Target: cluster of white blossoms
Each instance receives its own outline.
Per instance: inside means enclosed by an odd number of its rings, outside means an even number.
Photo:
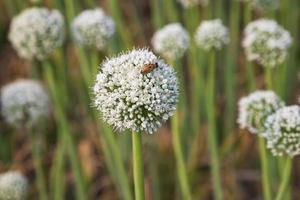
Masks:
[[[240,99],[239,103],[239,110],[238,123],[241,128],[246,128],[252,133],[257,134],[262,137],[265,130],[265,123],[268,116],[284,106],[284,102],[272,91],[256,91],[247,96]]]
[[[17,171],[10,171],[0,175],[0,199],[3,200],[21,200],[25,199],[27,194],[28,188],[28,183],[27,179],[19,172]]]
[[[64,38],[64,22],[63,17],[58,10],[49,10],[45,8],[37,8],[35,7],[27,9],[17,16],[13,18],[12,22],[10,27],[9,38],[13,46],[17,51],[20,56],[26,59],[34,59],[43,60],[47,58],[52,54],[54,50],[62,45]]]
[[[45,117],[48,115],[50,108],[50,103],[48,95],[41,84],[35,81],[29,80],[18,80],[5,86],[1,90],[1,100],[2,114],[7,122],[13,126],[17,127],[23,125],[32,125],[39,121],[41,117]]]
[[[160,54],[164,57],[168,59],[172,59],[181,58],[189,47],[190,43],[190,40],[188,32],[184,29],[180,23],[173,23],[167,25],[155,33],[152,39],[152,44],[155,51]]]
[[[275,113],[267,118],[266,123],[266,130],[264,134],[267,140],[267,146],[271,151],[273,155],[278,156],[283,156],[287,155],[291,157],[300,154],[300,107],[296,105],[284,107],[280,109]]]
[[[252,0],[252,3],[255,8],[262,10],[268,10],[277,9],[279,6],[279,0]]]
[[[108,59],[102,63],[100,71],[97,76],[93,91],[95,96],[94,101],[95,105],[102,114],[105,121],[119,131],[123,131],[127,129],[138,132],[154,133],[175,111],[179,93],[178,88],[178,83],[174,69],[168,65],[162,60],[155,56],[152,52],[145,49],[136,49],[113,58]]]
[[[179,4],[180,2],[181,4],[184,8],[188,8],[198,5],[203,5],[201,6],[207,5],[208,1],[206,0],[178,0]]]
[[[107,16],[104,11],[100,8],[93,9],[84,11],[74,19],[71,27],[74,40],[81,45],[91,48],[95,48],[98,50],[103,50],[106,46],[109,40],[115,32],[115,25],[111,17]]]
[[[222,23],[220,19],[217,19],[213,20],[204,20],[197,29],[194,37],[195,37],[196,44],[201,48],[208,51],[208,50],[215,49],[221,49],[224,45],[229,43],[229,36],[227,27],[225,27]]]
[[[276,21],[265,19],[259,19],[248,24],[244,31],[245,37],[244,35],[243,46],[245,49],[246,55],[248,60],[253,61],[255,60],[264,66],[273,67],[282,63],[286,59],[288,52],[288,48],[291,44],[292,40],[289,32],[279,25],[278,25]]]

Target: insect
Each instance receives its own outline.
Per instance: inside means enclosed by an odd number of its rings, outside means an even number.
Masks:
[[[158,67],[158,64],[156,63],[153,64],[153,63],[149,64],[144,65],[141,71],[141,74],[145,74],[149,73],[153,70]]]

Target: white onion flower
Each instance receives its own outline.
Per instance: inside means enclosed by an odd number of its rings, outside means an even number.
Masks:
[[[279,6],[279,0],[252,0],[252,3],[254,7],[260,10],[273,10],[278,8]]]
[[[41,117],[45,117],[48,115],[50,108],[50,103],[48,95],[40,83],[30,80],[19,80],[12,83],[5,85],[1,90],[1,105],[2,113],[6,121],[10,124],[17,127],[23,125],[32,125],[39,121]]]
[[[212,49],[221,49],[224,45],[229,43],[229,36],[227,27],[225,27],[222,23],[220,19],[215,19],[213,20],[206,20],[202,22],[201,23],[197,29],[194,37],[195,37],[196,44],[201,48],[208,51]]]
[[[20,172],[16,171],[10,171],[0,175],[0,199],[3,200],[24,200],[26,197],[28,190],[28,182],[27,180]]]
[[[283,156],[287,155],[291,157],[300,154],[300,107],[296,105],[284,107],[280,109],[275,113],[267,118],[266,123],[266,130],[264,134],[267,140],[267,148],[269,148],[274,156]]]
[[[245,97],[241,98],[238,104],[239,106],[239,115],[237,121],[241,128],[246,128],[252,133],[262,136],[264,129],[265,122],[268,116],[272,114],[284,106],[284,102],[272,91],[256,91]]]
[[[178,0],[179,3],[185,8],[189,8],[195,6],[200,5],[204,6],[207,5],[208,1],[206,0]]]
[[[177,58],[181,58],[189,47],[190,41],[189,35],[187,31],[184,29],[180,23],[173,23],[167,25],[155,33],[152,39],[152,44],[155,51],[163,56],[168,59],[172,59],[173,60]]]
[[[64,22],[63,17],[58,10],[49,10],[45,8],[37,8],[36,7],[27,9],[17,16],[13,18],[12,22],[10,27],[9,38],[13,46],[21,57],[27,59],[34,59],[43,60],[48,58],[52,54],[54,50],[62,45],[64,38]]]
[[[168,65],[162,60],[155,56],[152,52],[145,49],[137,49],[120,55],[116,57],[108,59],[102,63],[100,71],[97,76],[93,91],[95,96],[94,101],[95,105],[100,112],[105,121],[119,131],[123,131],[127,129],[138,132],[154,133],[175,111],[179,93],[176,75],[174,69]]]
[[[115,32],[115,26],[114,22],[111,17],[107,16],[104,11],[100,8],[93,9],[84,11],[79,15],[75,18],[72,24],[72,32],[74,40],[81,45],[87,47],[91,48],[95,48],[98,50],[102,50],[106,47],[108,42],[112,37]]]
[[[248,24],[244,32],[245,35],[242,43],[246,53],[247,59],[251,61],[256,61],[264,66],[270,67],[274,67],[279,64],[283,63],[287,56],[288,52],[288,48],[290,47],[292,40],[289,32],[279,25],[278,25],[276,21],[265,19],[259,19]]]

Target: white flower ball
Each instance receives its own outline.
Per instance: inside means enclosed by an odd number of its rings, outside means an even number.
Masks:
[[[208,51],[212,49],[221,49],[224,45],[229,43],[229,39],[228,30],[222,23],[220,19],[217,19],[213,20],[207,20],[203,21],[197,29],[194,37],[195,37],[196,44],[201,48],[207,51]]]
[[[267,140],[267,148],[269,148],[274,156],[283,156],[287,155],[291,157],[300,154],[300,107],[295,105],[281,108],[275,113],[267,118],[266,125],[266,130],[264,134]]]
[[[49,10],[46,8],[37,8],[36,7],[27,9],[17,16],[13,18],[10,28],[9,39],[13,46],[17,51],[20,56],[26,59],[34,59],[43,60],[48,58],[52,54],[54,50],[62,45],[64,38],[64,22],[63,17],[58,10]]]
[[[246,128],[252,133],[262,136],[265,126],[265,122],[268,116],[272,114],[284,106],[284,102],[272,91],[256,91],[245,97],[241,98],[238,104],[239,106],[238,120],[237,121],[241,128]]]
[[[279,0],[252,0],[253,6],[258,9],[263,10],[273,10],[278,8],[279,6]]]
[[[244,38],[242,44],[245,50],[248,61],[256,61],[262,65],[268,67],[275,67],[275,66],[283,63],[287,56],[288,52],[288,48],[290,47],[292,40],[289,32],[287,31],[279,25],[278,25],[276,21],[265,19],[259,19],[248,24],[244,32]]]
[[[0,175],[0,199],[3,200],[24,200],[26,197],[28,189],[28,182],[26,178],[20,173],[16,171],[10,171]]]
[[[84,11],[79,15],[75,18],[72,24],[72,31],[73,37],[78,44],[91,48],[95,48],[98,50],[102,50],[106,47],[108,42],[112,37],[115,32],[115,25],[111,17],[107,16],[101,8],[95,8],[97,9],[88,10]]]
[[[178,0],[178,1],[184,8],[188,8],[198,5],[203,5],[201,6],[207,5],[208,1],[206,0]]]
[[[1,105],[2,113],[6,121],[10,124],[16,127],[23,125],[32,125],[38,122],[40,118],[45,117],[48,115],[50,108],[50,103],[48,95],[40,83],[32,80],[19,80],[4,86],[1,90]]]
[[[119,131],[123,131],[126,129],[137,132],[154,133],[175,111],[179,93],[178,90],[178,83],[174,69],[153,54],[152,52],[145,49],[137,49],[106,60],[101,66],[100,72],[97,76],[93,91],[95,96],[94,101],[97,108],[101,113],[105,121]]]
[[[190,43],[190,40],[188,32],[182,27],[180,23],[173,23],[168,25],[167,25],[155,33],[152,39],[152,44],[155,51],[160,54],[164,57],[168,59],[172,59],[181,58],[189,47]]]

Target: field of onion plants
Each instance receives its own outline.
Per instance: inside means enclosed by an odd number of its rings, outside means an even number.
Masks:
[[[0,200],[160,200],[300,200],[300,189],[300,104],[300,0],[0,0]]]

